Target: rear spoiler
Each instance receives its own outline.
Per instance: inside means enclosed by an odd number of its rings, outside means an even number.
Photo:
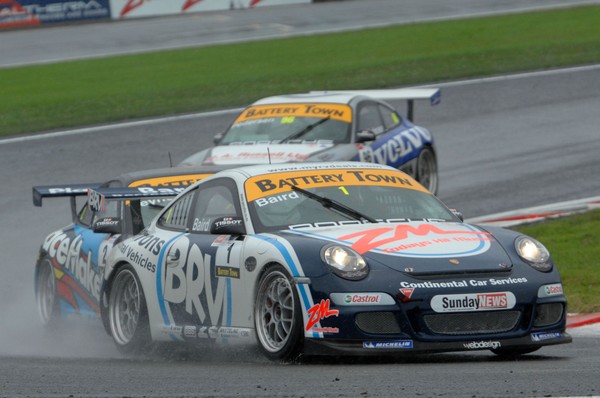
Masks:
[[[86,196],[88,189],[94,189],[99,187],[102,183],[89,183],[85,184],[71,184],[55,185],[35,186],[32,188],[33,192],[33,205],[40,208],[42,205],[43,198],[69,197],[73,199],[77,196]]]
[[[431,106],[441,103],[441,90],[438,88],[402,88],[400,89],[389,89],[367,90],[357,90],[311,91],[311,94],[334,94],[338,93],[343,94],[347,94],[362,95],[383,100],[407,100],[407,118],[412,121],[414,117],[414,100],[429,100]]]
[[[103,210],[106,200],[127,200],[144,199],[171,198],[176,196],[187,188],[187,187],[112,187],[94,188],[87,191],[89,210],[96,211]]]

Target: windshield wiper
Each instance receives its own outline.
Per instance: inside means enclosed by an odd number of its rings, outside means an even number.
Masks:
[[[309,198],[314,200],[321,204],[324,207],[333,210],[360,221],[365,220],[371,223],[378,223],[375,219],[349,207],[337,201],[315,194],[309,191],[291,184],[289,184],[292,190],[297,191],[301,193]]]
[[[290,135],[279,141],[280,144],[283,143],[299,138],[314,129],[314,128],[330,119],[330,115],[326,117],[321,119],[313,123],[308,125],[301,130]]]

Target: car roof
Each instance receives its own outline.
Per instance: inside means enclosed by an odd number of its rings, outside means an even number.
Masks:
[[[293,103],[322,103],[349,104],[351,100],[358,96],[353,93],[344,93],[336,92],[334,93],[312,93],[292,94],[280,95],[263,98],[253,103],[252,106],[259,105],[263,105]]]
[[[287,172],[304,171],[319,171],[331,169],[368,169],[391,170],[397,171],[398,170],[386,165],[373,163],[346,161],[342,161],[338,162],[312,162],[302,163],[303,162],[294,163],[260,164],[234,168],[229,171],[241,173],[248,177],[266,174]]]
[[[154,178],[163,177],[168,177],[192,175],[214,174],[218,172],[231,167],[232,166],[220,165],[213,165],[209,166],[177,167],[161,168],[144,170],[125,173],[115,178],[114,180],[121,182],[123,186],[129,186],[131,183]]]

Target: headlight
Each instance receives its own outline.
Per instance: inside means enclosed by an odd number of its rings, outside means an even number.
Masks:
[[[345,279],[354,280],[359,280],[364,278],[368,273],[368,267],[366,261],[356,251],[344,246],[332,245],[324,248],[321,252],[321,256],[323,260],[335,274]]]
[[[550,256],[549,252],[541,243],[534,239],[526,236],[521,236],[515,240],[515,248],[520,257],[534,268],[540,271],[548,271],[552,269],[552,264],[550,261]]]

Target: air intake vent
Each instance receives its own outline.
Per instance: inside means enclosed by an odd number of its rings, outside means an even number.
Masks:
[[[356,325],[365,333],[378,334],[396,334],[402,332],[393,313],[391,312],[365,312],[363,313],[358,313],[355,318]]]
[[[493,311],[489,312],[465,313],[425,315],[424,320],[428,328],[433,332],[439,334],[451,335],[468,334],[488,334],[505,332],[513,329],[517,324],[520,318],[521,313],[517,311]]]

